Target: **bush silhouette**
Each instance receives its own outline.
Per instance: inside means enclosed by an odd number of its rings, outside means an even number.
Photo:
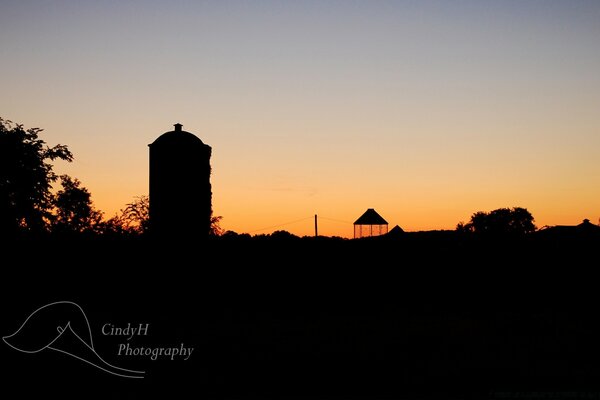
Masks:
[[[460,232],[474,233],[478,234],[499,236],[497,235],[521,235],[533,232],[537,229],[534,223],[534,217],[527,209],[519,207],[510,208],[501,208],[488,212],[478,211],[471,216],[470,222],[466,224],[458,223],[456,230]]]

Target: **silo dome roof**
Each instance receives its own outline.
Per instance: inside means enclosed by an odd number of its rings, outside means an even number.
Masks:
[[[157,138],[150,146],[157,145],[166,145],[174,143],[181,144],[189,143],[192,144],[203,144],[200,138],[193,134],[189,132],[182,130],[182,125],[178,123],[174,124],[175,130],[166,132]]]

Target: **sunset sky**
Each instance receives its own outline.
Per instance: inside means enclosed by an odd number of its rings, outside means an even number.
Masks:
[[[71,164],[57,163],[58,171],[78,177],[91,192],[95,205],[109,217],[137,196],[148,193],[148,144],[178,121],[213,148],[213,209],[223,217],[222,227],[240,232],[265,233],[282,228],[299,235],[312,234],[314,213],[321,215],[320,234],[352,236],[352,222],[368,208],[374,208],[391,224],[409,230],[452,229],[475,211],[517,206],[529,208],[538,225],[577,224],[587,217],[596,224],[600,216],[600,0],[416,1],[45,1],[1,0],[0,5],[0,117],[45,130],[42,138],[50,144],[67,144],[77,159]]]

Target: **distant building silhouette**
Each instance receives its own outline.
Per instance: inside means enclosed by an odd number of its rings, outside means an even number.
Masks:
[[[404,235],[405,231],[398,225],[395,225],[387,234],[387,236],[392,237],[399,237],[403,235]]]
[[[367,211],[354,222],[354,238],[358,238],[375,236],[379,236],[388,233],[388,222],[382,217],[373,209],[369,208]]]
[[[182,125],[177,123],[174,130],[163,134],[152,143],[148,145],[150,154],[150,179],[149,198],[150,230],[151,234],[162,237],[187,236],[205,237],[209,234],[212,208],[211,201],[212,196],[210,180],[211,169],[210,160],[212,149],[193,134],[182,130]]]
[[[582,223],[572,226],[559,225],[550,227],[544,227],[538,231],[538,235],[548,237],[579,238],[600,237],[600,226],[591,223],[589,219],[584,219]]]

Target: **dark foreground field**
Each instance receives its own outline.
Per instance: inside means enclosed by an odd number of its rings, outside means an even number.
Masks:
[[[26,399],[38,394],[50,398],[238,398],[364,398],[599,398],[600,388],[600,325],[598,279],[598,237],[532,237],[524,239],[481,239],[436,232],[376,240],[296,239],[218,239],[201,244],[147,241],[63,240],[4,243],[1,336],[13,334],[33,311],[44,305],[59,301],[75,302],[86,312],[96,352],[106,361],[118,367],[146,371],[144,380],[114,376],[73,357],[48,349],[32,354],[20,352],[1,342],[2,385]],[[48,315],[22,340],[40,342],[54,338],[56,325],[68,317]],[[187,360],[181,357],[118,354],[119,348],[128,344],[131,349],[195,348]],[[135,327],[148,324],[147,334],[133,337],[106,334],[113,328]],[[78,355],[77,344],[62,344]]]

